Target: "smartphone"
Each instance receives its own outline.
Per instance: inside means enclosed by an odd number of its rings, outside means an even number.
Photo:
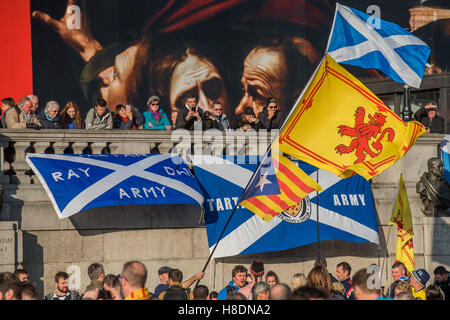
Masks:
[[[126,106],[126,111],[128,114],[131,110],[131,106],[127,105]]]

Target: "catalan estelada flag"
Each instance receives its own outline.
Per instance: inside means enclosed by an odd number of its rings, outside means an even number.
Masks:
[[[403,263],[407,269],[409,276],[414,269],[414,257],[413,238],[414,234],[412,217],[408,198],[403,178],[400,174],[400,179],[399,186],[392,213],[390,224],[397,226],[397,236],[396,257],[396,261],[399,261]]]
[[[331,172],[343,178],[349,177],[356,173],[369,180],[399,160],[412,146],[420,135],[425,132],[423,125],[413,120],[407,124],[384,104],[381,100],[359,81],[331,58],[326,55],[280,132],[279,141],[279,151]]]
[[[251,211],[266,221],[270,221],[273,217],[295,205],[301,205],[302,199],[315,190],[322,190],[319,184],[305,173],[298,166],[288,159],[277,153],[272,157],[272,149],[270,149],[261,162],[261,164],[255,173],[247,188],[244,191],[239,204]]]

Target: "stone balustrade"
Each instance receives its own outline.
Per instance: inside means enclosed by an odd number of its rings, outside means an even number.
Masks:
[[[274,134],[263,130],[259,132],[249,132],[233,131],[221,132],[217,130],[199,131],[176,130],[172,131],[126,130],[99,130],[95,131],[77,130],[42,130],[20,129],[0,129],[0,160],[1,164],[0,183],[5,184],[32,184],[39,183],[25,161],[26,153],[79,154],[140,154],[176,152],[181,154],[187,162],[187,155],[193,154],[236,155],[261,155],[266,151]]]

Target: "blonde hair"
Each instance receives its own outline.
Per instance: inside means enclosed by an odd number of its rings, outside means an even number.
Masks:
[[[293,276],[291,280],[291,287],[292,291],[296,290],[298,288],[306,285],[307,279],[306,281],[306,276],[302,273],[298,273],[294,275]]]
[[[396,295],[402,292],[411,293],[412,295],[412,287],[410,283],[406,281],[399,281],[399,282],[396,286],[395,285],[394,292],[397,292]]]

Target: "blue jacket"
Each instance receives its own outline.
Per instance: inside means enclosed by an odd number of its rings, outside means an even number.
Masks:
[[[171,128],[171,124],[166,114],[163,110],[159,109],[160,116],[160,120],[158,123],[153,117],[149,110],[145,112],[144,111],[143,115],[145,119],[144,125],[144,129],[162,130],[166,130],[166,126],[170,126]],[[152,127],[149,127],[148,123],[150,122],[152,125]]]
[[[225,300],[228,295],[227,288],[228,287],[232,287],[231,288],[236,290],[237,292],[240,288],[238,286],[234,285],[234,281],[233,280],[228,283],[228,286],[222,289],[218,294],[217,300]]]

